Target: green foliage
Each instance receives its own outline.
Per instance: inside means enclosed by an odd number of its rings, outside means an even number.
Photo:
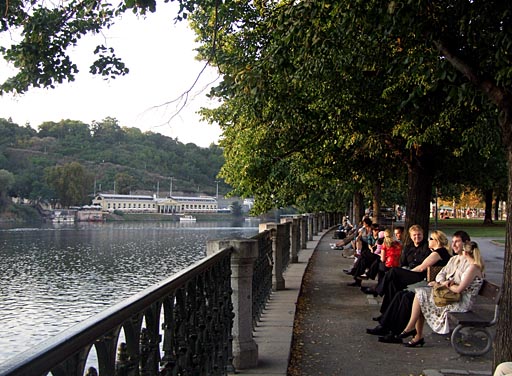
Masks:
[[[75,161],[67,164],[46,169],[45,176],[47,182],[55,191],[60,202],[65,208],[73,205],[83,205],[89,202],[88,194],[93,178],[91,174],[87,172],[83,166]]]
[[[159,183],[161,193],[168,190],[171,175],[174,180],[174,191],[197,193],[198,185],[202,193],[212,195],[216,194],[216,185],[217,175],[223,163],[222,149],[212,144],[209,148],[200,148],[193,144],[184,145],[176,140],[152,132],[142,133],[139,129],[121,127],[116,119],[108,118],[90,125],[75,120],[63,120],[59,122],[45,122],[40,125],[38,132],[22,127],[0,118],[0,133],[4,136],[0,140],[0,168],[8,168],[15,176],[15,182],[9,191],[10,195],[36,200],[48,200],[57,197],[55,187],[48,184],[44,174],[45,169],[54,167],[63,163],[79,162],[89,174],[93,174],[96,184],[92,182],[88,185],[87,194],[92,195],[96,186],[96,191],[112,192],[116,181],[116,191],[126,193],[138,191],[156,192]],[[221,181],[219,185],[220,194],[225,194],[230,188]]]
[[[7,193],[10,188],[14,183],[15,179],[14,175],[10,172],[6,170],[2,169],[0,169],[0,210],[4,209],[8,202],[7,195]]]

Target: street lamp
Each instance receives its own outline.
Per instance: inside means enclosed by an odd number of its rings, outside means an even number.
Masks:
[[[214,181],[216,182],[216,199],[218,199],[218,195],[219,187],[218,188],[219,184],[219,181],[218,180]]]
[[[171,197],[172,196],[173,184],[173,178],[171,175],[170,180],[170,192],[169,196]]]

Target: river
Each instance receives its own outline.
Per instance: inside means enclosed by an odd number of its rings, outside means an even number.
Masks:
[[[82,223],[57,227],[53,225],[37,228],[0,228],[0,363],[71,326],[136,293],[203,258],[206,253],[206,240],[239,237],[248,238],[258,233],[258,222],[202,222],[188,223],[166,222]]]

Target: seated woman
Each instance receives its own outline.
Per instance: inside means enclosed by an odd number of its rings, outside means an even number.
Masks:
[[[406,338],[413,335],[413,339],[403,345],[408,347],[423,346],[425,342],[423,335],[423,329],[425,320],[433,331],[439,334],[447,334],[450,330],[448,323],[447,312],[466,312],[471,308],[483,282],[485,265],[479,249],[477,243],[473,242],[464,243],[463,254],[468,262],[459,264],[464,270],[460,273],[454,273],[454,278],[441,283],[452,291],[461,294],[461,300],[444,306],[437,306],[434,302],[432,288],[428,287],[416,289],[412,309],[410,320],[404,330],[399,336],[399,338]]]
[[[411,269],[399,268],[393,268],[388,271],[375,290],[383,297],[380,313],[384,313],[397,292],[403,290],[408,286],[419,282],[425,279],[428,267],[433,266],[445,266],[451,257],[451,253],[447,248],[449,243],[446,235],[442,231],[436,230],[432,232],[428,243],[428,247],[431,252],[427,257],[423,258],[419,265],[410,264]],[[419,225],[414,225],[409,231],[415,247],[420,248],[423,240],[423,231]]]
[[[377,278],[379,282],[382,279],[387,271],[393,267],[398,267],[400,263],[400,258],[402,247],[401,243],[393,238],[393,234],[390,229],[386,229],[379,233],[379,242],[381,239],[380,234],[382,233],[382,246],[378,253],[380,258],[374,261],[366,275],[371,279]],[[377,292],[372,287],[366,287],[361,290],[368,294],[372,294],[377,295]]]

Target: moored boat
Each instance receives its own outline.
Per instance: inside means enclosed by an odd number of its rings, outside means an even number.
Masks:
[[[181,223],[181,221],[186,222],[195,222],[196,220],[196,218],[194,216],[190,215],[184,215],[179,217]]]

